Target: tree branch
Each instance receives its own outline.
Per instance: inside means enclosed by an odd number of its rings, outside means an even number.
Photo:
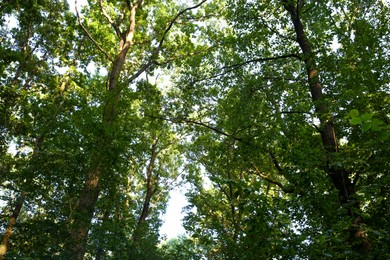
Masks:
[[[215,132],[243,143],[248,143],[243,140],[243,139],[236,137],[221,130],[214,126],[209,125],[206,123],[196,121],[188,119],[182,118],[173,118],[175,119],[170,118],[156,117],[163,120],[167,120],[173,122],[184,122],[196,125],[202,126],[209,129],[214,131]],[[267,175],[263,174],[252,162],[253,167],[255,168],[255,172],[254,173],[263,179],[271,183],[276,185],[281,188],[282,191],[286,193],[292,193],[294,192],[294,188],[289,186],[287,187],[280,182],[271,178]],[[272,160],[280,175],[283,175],[283,170],[279,164],[276,158],[273,154],[272,152],[268,151],[269,154]]]
[[[288,58],[296,58],[300,59],[302,58],[298,55],[296,54],[287,54],[285,55],[277,56],[273,57],[259,58],[248,60],[238,64],[235,64],[227,66],[221,68],[222,70],[229,69],[233,68],[233,69],[247,65],[251,63],[258,62],[270,61],[275,60],[283,59]]]
[[[97,42],[92,36],[86,28],[82,23],[80,16],[80,14],[77,6],[78,6],[77,0],[75,0],[75,9],[78,21],[78,22],[80,26],[83,30],[87,36],[95,45],[106,57],[108,59],[112,62],[114,62],[114,61],[108,54]]]
[[[219,129],[215,126],[210,125],[206,123],[184,118],[171,118],[157,117],[151,116],[149,117],[156,118],[177,123],[183,122],[204,127],[214,131],[215,132],[227,137],[231,138],[237,141],[239,141],[244,143],[246,142],[242,139],[231,134],[229,134]]]
[[[283,175],[283,170],[280,165],[275,155],[270,151],[268,151],[269,154],[275,167],[278,171],[279,174],[282,175]]]
[[[259,170],[254,164],[252,164],[255,170],[253,173],[258,176],[267,181],[270,183],[277,185],[283,192],[288,193],[292,193],[294,192],[294,188],[290,186],[287,187],[280,182],[269,177],[269,175],[266,175]]]
[[[113,28],[114,29],[116,33],[119,38],[121,37],[121,33],[119,28],[118,26],[111,18],[107,13],[103,7],[102,0],[99,0],[99,5],[103,15]]]
[[[275,60],[289,58],[294,57],[300,59],[302,58],[299,55],[295,54],[286,54],[288,55],[283,55],[279,56],[262,58],[253,59],[240,63],[227,66],[217,69],[217,71],[226,70],[221,73],[215,74],[209,77],[208,77],[191,82],[191,84],[192,84],[203,81],[208,80],[214,79],[225,75],[235,70],[240,67],[242,67],[255,62],[262,62]],[[298,81],[300,80],[294,79],[288,79],[291,80]]]
[[[208,0],[203,0],[198,4],[194,6],[186,8],[179,12],[171,21],[168,26],[165,30],[162,37],[156,50],[156,55],[159,52],[166,37],[168,33],[171,29],[173,25],[180,16],[186,12],[197,8],[207,1]]]
[[[156,48],[152,53],[147,63],[146,63],[135,73],[129,78],[128,83],[132,82],[132,81],[138,77],[144,72],[153,64],[155,63],[155,59],[158,55],[161,49],[167,35],[178,18],[184,13],[190,10],[197,8],[207,1],[208,0],[203,0],[198,4],[194,6],[186,8],[178,13],[171,21],[168,26],[165,30],[162,37],[159,42],[158,46]],[[142,2],[141,0],[139,1]]]

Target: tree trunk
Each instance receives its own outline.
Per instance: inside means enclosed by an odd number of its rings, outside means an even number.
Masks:
[[[332,163],[332,159],[338,151],[338,145],[334,125],[333,116],[327,105],[324,97],[317,67],[314,54],[311,49],[310,43],[306,36],[302,22],[300,18],[300,12],[304,4],[301,0],[294,1],[288,0],[282,0],[283,6],[289,13],[294,26],[296,37],[303,55],[303,60],[305,64],[308,78],[308,83],[317,116],[318,116],[320,123],[319,129],[322,140],[322,144],[329,156],[327,160],[328,175],[336,188],[339,192],[340,203],[347,208],[348,215],[354,219],[351,229],[351,238],[355,241],[359,239],[359,245],[360,249],[367,249],[368,241],[364,232],[359,227],[362,221],[361,217],[356,215],[354,212],[360,212],[359,203],[353,197],[355,193],[354,188],[355,183],[350,180],[348,172],[342,167],[335,167]]]
[[[84,185],[80,193],[76,209],[71,232],[71,253],[70,257],[74,259],[83,259],[89,227],[92,219],[96,204],[100,191],[100,182],[102,175],[107,170],[106,166],[111,164],[112,160],[110,150],[112,150],[112,140],[109,136],[109,132],[113,127],[117,114],[116,105],[120,98],[120,89],[116,89],[115,82],[119,76],[120,72],[125,60],[126,54],[130,45],[126,49],[122,50],[113,64],[109,81],[108,98],[104,107],[103,121],[102,124],[104,129],[99,142],[96,147],[96,151],[92,156],[94,159],[86,178]]]
[[[7,252],[8,246],[8,242],[13,232],[13,230],[20,212],[25,200],[26,193],[22,192],[19,198],[18,198],[15,206],[11,216],[10,217],[9,223],[3,236],[0,247],[0,260],[3,260]]]
[[[117,83],[126,60],[126,56],[132,44],[135,28],[135,19],[136,11],[143,1],[139,1],[130,7],[130,23],[128,28],[125,32],[117,34],[120,38],[119,47],[120,50],[112,65],[107,82],[107,98],[104,103],[102,124],[103,126],[103,132],[96,146],[96,152],[92,155],[93,159],[83,187],[80,193],[70,234],[71,241],[67,250],[70,258],[75,259],[82,260],[86,250],[86,245],[89,228],[100,192],[100,181],[105,171],[111,171],[106,169],[111,163],[112,140],[110,131],[113,131],[115,120],[118,115],[117,107],[120,97],[122,88]]]

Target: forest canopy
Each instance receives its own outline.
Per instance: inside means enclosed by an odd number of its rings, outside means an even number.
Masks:
[[[67,0],[28,0],[0,2],[0,182],[1,232],[0,259],[157,259],[390,259],[390,10],[388,1],[372,0],[315,1],[311,0],[194,0],[190,1],[170,0],[92,0],[77,2],[71,9]],[[166,241],[159,232],[172,188],[185,186],[188,205],[183,209],[186,234]]]

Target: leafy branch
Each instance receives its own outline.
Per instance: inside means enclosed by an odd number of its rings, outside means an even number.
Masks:
[[[267,181],[278,186],[283,192],[288,193],[292,193],[294,192],[294,188],[290,186],[287,186],[281,183],[281,182],[274,179],[269,176],[270,175],[265,174],[262,172],[252,163],[252,165],[255,170],[253,173],[258,176]]]
[[[89,39],[91,40],[100,51],[102,53],[106,56],[106,58],[112,62],[114,62],[114,61],[109,55],[99,44],[92,36],[87,29],[83,24],[81,20],[80,14],[77,6],[78,6],[77,0],[75,0],[75,9],[77,17],[78,22],[80,26]]]
[[[103,6],[102,0],[99,0],[99,5],[103,15],[109,23],[112,26],[116,33],[118,37],[121,37],[121,33],[117,23],[114,22],[111,18],[106,11]],[[122,12],[121,19],[122,21],[124,16]]]
[[[160,119],[169,121],[177,123],[179,122],[183,122],[200,126],[204,127],[224,136],[231,138],[242,143],[249,144],[248,142],[241,138],[239,138],[231,134],[229,134],[216,127],[206,123],[193,120],[184,118],[171,118],[157,117]],[[265,180],[271,183],[276,185],[281,188],[283,192],[288,193],[292,193],[294,192],[294,188],[290,186],[287,186],[263,173],[257,168],[255,164],[252,163],[252,167],[253,166],[255,170],[253,173]],[[280,165],[274,154],[270,151],[268,151],[268,153],[275,167],[280,175],[283,176],[283,170]]]
[[[239,63],[226,66],[217,69],[217,71],[223,71],[223,72],[216,74],[212,75],[212,76],[197,80],[192,81],[191,84],[197,83],[199,82],[213,79],[218,78],[236,70],[237,69],[243,67],[252,63],[270,61],[283,59],[290,58],[296,58],[301,59],[301,56],[300,56],[296,54],[288,54],[284,55],[271,57],[259,58],[249,60]],[[296,79],[290,79],[296,81],[298,80]]]
[[[231,134],[225,132],[220,129],[217,128],[217,127],[204,122],[192,120],[187,118],[181,117],[173,118],[159,117],[153,116],[149,116],[152,118],[157,118],[163,120],[169,121],[175,123],[182,123],[182,122],[195,125],[201,126],[211,130],[217,133],[222,135],[233,139],[237,141],[239,141],[245,143],[245,141],[241,138],[235,136]]]
[[[174,24],[178,19],[180,16],[186,12],[197,8],[207,1],[208,0],[203,0],[198,4],[191,7],[186,8],[179,12],[171,21],[165,30],[160,40],[158,45],[154,51],[152,53],[148,61],[134,74],[130,77],[128,81],[129,83],[131,82],[138,77],[145,71],[153,64],[154,64],[156,58],[160,52],[167,35],[172,28]]]

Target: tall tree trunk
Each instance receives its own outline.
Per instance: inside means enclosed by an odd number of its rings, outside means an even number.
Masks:
[[[358,238],[359,249],[368,249],[369,243],[364,232],[358,227],[362,220],[360,216],[356,216],[355,213],[360,211],[359,202],[353,197],[355,193],[354,188],[355,182],[350,180],[348,172],[342,167],[335,167],[332,163],[332,159],[338,151],[337,137],[335,131],[333,117],[324,97],[323,92],[315,59],[315,54],[312,52],[310,43],[306,36],[302,22],[300,18],[300,12],[305,2],[301,0],[294,1],[290,0],[282,0],[283,6],[289,13],[294,26],[297,41],[302,52],[308,78],[308,83],[317,116],[318,116],[320,123],[319,129],[322,140],[322,145],[329,155],[327,160],[328,174],[338,191],[341,205],[347,208],[349,216],[353,218],[354,220],[351,226],[351,238],[355,242]]]
[[[119,52],[112,64],[107,83],[107,98],[104,103],[102,124],[104,130],[96,146],[95,152],[92,156],[91,165],[81,190],[76,208],[70,235],[71,240],[67,250],[70,258],[79,260],[83,259],[86,249],[86,245],[89,228],[100,192],[100,181],[103,174],[107,171],[106,167],[111,164],[112,140],[110,131],[113,131],[115,120],[118,115],[117,107],[120,97],[122,88],[117,83],[126,60],[126,56],[131,46],[135,30],[135,23],[136,11],[143,1],[139,0],[133,6],[129,6],[130,12],[130,23],[128,29],[124,32],[120,32],[117,24],[112,24],[115,28],[120,39],[119,46]]]

